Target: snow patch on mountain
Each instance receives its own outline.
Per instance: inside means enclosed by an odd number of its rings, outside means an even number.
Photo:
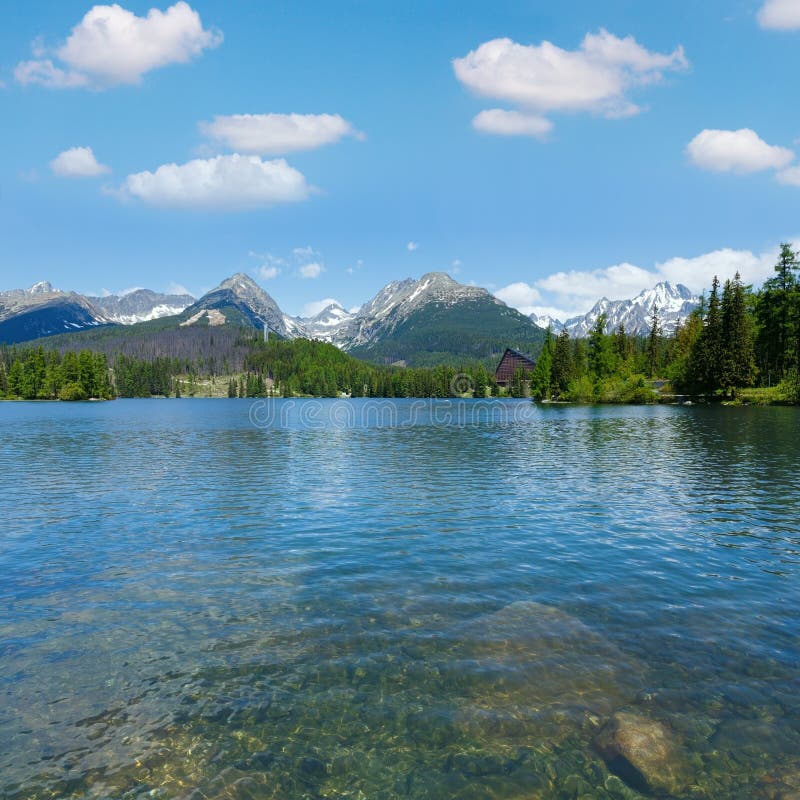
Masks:
[[[658,318],[664,335],[671,335],[679,322],[683,322],[699,305],[700,299],[684,285],[663,281],[651,289],[645,290],[633,298],[621,300],[600,299],[588,313],[567,319],[562,325],[558,320],[553,321],[567,330],[572,338],[582,338],[588,336],[602,313],[607,315],[606,332],[611,332],[623,325],[627,333],[640,336],[648,334],[651,328],[653,309],[657,308]],[[542,327],[542,318],[531,315],[531,320]],[[556,323],[552,329],[556,332]]]
[[[500,306],[505,305],[485,289],[461,284],[445,273],[434,272],[423,275],[419,280],[409,279],[391,282],[382,289],[351,318],[342,322],[330,340],[347,350],[372,343],[391,333],[417,311],[431,303],[447,306],[478,300],[488,300]]]
[[[87,297],[110,320],[119,324],[128,325],[176,315],[181,313],[196,300],[190,295],[177,295],[157,293],[146,289],[135,289],[115,295],[110,295],[103,297]]]

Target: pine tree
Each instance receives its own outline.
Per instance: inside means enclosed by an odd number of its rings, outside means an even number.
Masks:
[[[793,251],[790,245],[783,243],[775,269],[775,275],[764,282],[756,304],[756,314],[758,325],[757,347],[761,369],[770,383],[773,376],[779,380],[797,361],[797,342],[800,337],[800,312],[796,311],[797,296],[799,288],[796,273],[800,265],[798,254]]]
[[[598,318],[589,336],[588,346],[589,350],[589,367],[596,379],[601,379],[610,375],[615,371],[616,361],[611,344],[611,337],[606,334],[607,315],[603,313]]]
[[[737,272],[733,281],[726,281],[723,293],[722,308],[722,345],[721,386],[731,394],[736,387],[746,387],[752,385],[755,379],[756,369],[751,322],[747,310],[745,289]]]
[[[714,275],[711,292],[709,296],[703,329],[692,350],[689,368],[690,383],[704,391],[715,391],[721,386],[722,370],[722,322],[719,293],[719,279]]]
[[[562,329],[557,338],[554,346],[553,359],[551,370],[551,384],[556,393],[560,395],[566,392],[569,383],[573,376],[573,354],[569,334],[566,329]]]
[[[553,359],[553,352],[554,346],[551,328],[548,326],[546,331],[544,345],[531,376],[531,392],[532,396],[538,399],[546,399],[550,397],[551,378]]]
[[[660,355],[661,337],[662,333],[658,313],[658,306],[654,303],[652,312],[650,332],[648,338],[648,373],[651,378],[655,376],[660,365]]]
[[[625,362],[633,355],[634,347],[634,343],[631,338],[627,336],[624,323],[620,323],[617,329],[612,335],[612,348],[620,362]]]
[[[8,377],[8,393],[13,397],[22,397],[24,378],[24,372],[22,364],[18,357],[13,362],[9,370]]]

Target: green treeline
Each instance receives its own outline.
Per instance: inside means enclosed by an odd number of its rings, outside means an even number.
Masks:
[[[254,342],[245,363],[247,373],[238,386],[229,388],[229,396],[258,396],[269,393],[287,396],[301,395],[338,396],[343,393],[356,397],[445,397],[469,392],[472,388],[483,397],[493,386],[496,393],[496,384],[482,364],[474,364],[457,368],[443,365],[429,368],[408,368],[373,365],[350,356],[330,344],[302,339],[290,341],[272,339],[267,342]]]
[[[653,311],[648,337],[629,337],[622,326],[610,334],[605,333],[606,318],[602,315],[587,339],[571,340],[565,331],[555,338],[549,331],[539,361],[530,378],[532,396],[586,402],[656,402],[652,381],[661,378],[678,392],[724,398],[736,398],[738,390],[756,386],[775,387],[772,399],[800,403],[800,259],[789,245],[784,244],[773,276],[756,292],[742,284],[739,274],[721,286],[715,277],[710,294],[670,338],[663,337],[656,307]]]
[[[447,397],[474,392],[479,396],[498,392],[497,384],[481,363],[460,367],[404,368],[373,365],[348,355],[332,345],[316,341],[270,339],[267,343],[254,336],[247,341],[242,373],[228,377],[228,397],[250,397],[307,395],[335,397],[345,394],[357,397]],[[0,398],[82,400],[92,398],[168,396],[194,395],[203,379],[219,377],[215,372],[204,370],[198,361],[179,358],[157,357],[146,359],[123,355],[111,356],[111,369],[104,353],[47,351],[42,347],[18,347],[0,349]]]
[[[105,355],[84,350],[79,353],[69,352],[62,355],[56,350],[45,351],[43,347],[27,348],[13,348],[0,351],[0,398],[83,400],[92,398],[107,399],[115,396]]]

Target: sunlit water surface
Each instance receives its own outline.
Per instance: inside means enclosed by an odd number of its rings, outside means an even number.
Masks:
[[[682,783],[670,796],[700,798],[800,798],[800,413],[797,409],[537,407],[527,403],[416,402],[317,401],[173,400],[81,404],[21,403],[0,405],[0,796],[13,800],[49,798],[636,798],[658,793],[604,762],[595,743],[598,732],[620,709],[660,723],[669,734]]]

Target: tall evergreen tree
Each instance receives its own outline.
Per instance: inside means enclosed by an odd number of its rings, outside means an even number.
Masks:
[[[713,392],[720,387],[722,375],[722,321],[719,292],[719,279],[714,276],[708,302],[703,329],[695,344],[691,355],[690,382],[701,390]]]
[[[616,366],[614,353],[611,344],[611,337],[605,333],[607,322],[607,316],[604,312],[598,318],[589,335],[588,347],[589,369],[597,379],[601,379],[612,374]]]
[[[651,318],[651,324],[648,339],[648,373],[651,378],[655,376],[660,366],[660,356],[662,331],[658,314],[658,306],[654,302]]]
[[[798,256],[789,244],[783,243],[773,277],[765,281],[756,303],[756,314],[758,326],[757,345],[758,359],[761,370],[771,383],[773,377],[778,381],[797,361],[797,343],[800,338],[800,312],[797,308],[799,288],[797,274],[800,263]]]
[[[565,393],[569,383],[573,376],[573,354],[569,334],[566,329],[562,329],[555,341],[551,371],[551,385],[554,391],[559,395]]]
[[[538,399],[546,399],[550,397],[551,376],[553,361],[553,350],[554,348],[552,331],[549,325],[546,331],[544,345],[531,376],[531,392],[532,396]]]
[[[752,385],[755,379],[756,369],[751,322],[747,312],[745,290],[738,271],[732,281],[726,281],[723,293],[722,306],[722,354],[720,376],[720,385],[731,394],[736,387],[746,387]]]

